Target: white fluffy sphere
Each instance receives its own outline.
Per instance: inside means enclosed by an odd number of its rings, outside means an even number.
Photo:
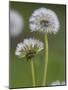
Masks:
[[[13,37],[17,36],[22,32],[24,24],[22,16],[19,14],[20,13],[14,10],[10,10],[10,23],[9,21],[10,29],[9,27],[10,31],[10,35]]]
[[[58,32],[60,24],[59,25],[59,20],[55,12],[49,9],[45,8],[41,8],[37,9],[33,12],[31,18],[30,16],[29,22],[30,24],[29,25],[32,32],[35,31],[37,31],[45,33],[54,33]]]

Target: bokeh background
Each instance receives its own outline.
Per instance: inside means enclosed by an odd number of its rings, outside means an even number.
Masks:
[[[56,13],[59,19],[60,23],[60,28],[59,32],[55,35],[51,34],[48,35],[49,45],[49,59],[48,63],[47,80],[47,86],[50,86],[51,83],[57,80],[62,81],[60,82],[65,81],[66,77],[65,74],[66,76],[65,67],[66,63],[65,58],[65,36],[66,38],[65,34],[66,30],[65,32],[65,14],[66,6],[64,5],[48,4],[42,4],[34,3],[18,2],[12,2],[11,0],[10,5],[10,9],[12,9],[18,11],[22,16],[23,19],[24,17],[24,29],[23,29],[21,34],[17,37],[11,37],[10,35],[10,66],[9,64],[10,69],[9,72],[10,70],[9,80],[10,78],[9,84],[10,86],[8,87],[12,88],[27,87],[32,87],[32,78],[31,73],[30,62],[28,61],[24,58],[20,59],[16,56],[15,57],[15,53],[16,47],[18,43],[23,41],[25,37],[26,38],[33,37],[42,41],[43,43],[44,41],[44,34],[43,34],[36,32],[30,32],[29,25],[29,18],[34,10],[39,8],[42,7],[48,8],[54,10]],[[36,86],[41,86],[42,84],[43,77],[44,63],[44,50],[40,52],[39,55],[36,56],[34,62],[35,66],[36,80]]]

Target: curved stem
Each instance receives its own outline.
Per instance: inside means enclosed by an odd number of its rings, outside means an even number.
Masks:
[[[48,60],[48,41],[47,34],[45,34],[45,60],[44,67],[44,71],[43,82],[43,86],[47,85],[46,84],[47,72]]]
[[[31,58],[30,62],[31,66],[31,70],[32,76],[33,85],[35,88],[35,77],[34,66],[33,60]]]

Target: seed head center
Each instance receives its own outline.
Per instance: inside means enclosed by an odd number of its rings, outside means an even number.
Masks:
[[[35,51],[29,50],[29,51],[26,55],[27,60],[28,60],[34,57],[36,53]]]
[[[40,23],[42,26],[47,27],[48,27],[49,21],[45,20],[41,20]]]

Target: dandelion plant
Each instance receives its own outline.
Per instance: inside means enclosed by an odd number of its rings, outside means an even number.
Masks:
[[[28,38],[30,39],[24,39],[24,41],[18,44],[17,45],[16,49],[15,54],[16,55],[21,58],[25,57],[27,59],[25,60],[30,60],[31,69],[32,75],[33,87],[37,86],[35,84],[35,76],[34,63],[33,64],[34,60],[33,62],[34,59],[33,59],[35,56],[36,55],[44,48],[44,46],[42,42],[38,40],[33,38]]]
[[[48,61],[48,33],[52,34],[50,33],[56,34],[58,32],[59,28],[60,24],[59,26],[59,21],[57,16],[55,12],[49,9],[45,8],[40,8],[38,9],[37,9],[33,12],[31,18],[30,16],[29,22],[30,24],[29,25],[32,32],[35,31],[36,31],[40,32],[44,34],[45,44],[45,55],[44,53],[45,57],[45,61],[44,65],[45,63],[44,68],[43,81],[42,85],[45,86],[46,84],[47,73]]]

